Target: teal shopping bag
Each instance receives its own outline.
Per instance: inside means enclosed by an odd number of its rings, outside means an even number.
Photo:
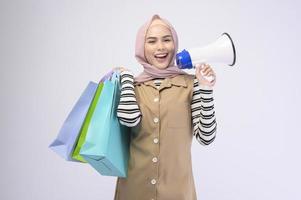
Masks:
[[[128,162],[129,154],[130,132],[129,128],[120,124],[117,115],[117,108],[120,97],[120,87],[119,74],[116,72],[112,74],[110,79],[104,81],[102,92],[99,98],[94,112],[91,119],[88,129],[85,141],[80,151],[80,155],[95,169],[102,175],[123,177],[127,177]]]

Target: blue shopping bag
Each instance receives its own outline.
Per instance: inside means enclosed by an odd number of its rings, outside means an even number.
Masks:
[[[55,152],[60,156],[68,161],[80,162],[80,160],[72,158],[72,154],[75,147],[77,143],[78,138],[81,132],[82,127],[96,92],[99,84],[90,81],[82,94],[72,109],[68,116],[65,120],[56,138],[48,147]],[[107,74],[103,76],[100,82],[104,82],[106,80],[111,77],[114,72],[115,71],[111,70]]]
[[[115,71],[109,80],[104,81],[102,92],[99,98],[94,112],[89,125],[85,141],[80,151],[80,155],[95,169],[102,175],[123,177],[127,176],[130,136],[130,130],[128,127],[121,125],[117,117],[117,108],[120,98],[120,87],[119,74]]]
[[[79,162],[72,158],[71,155],[77,140],[83,122],[85,118],[93,98],[97,88],[98,84],[91,81],[88,84],[86,88],[72,109],[68,116],[65,120],[57,136],[53,142],[49,145],[49,149],[50,148],[60,156],[68,161],[72,161]]]

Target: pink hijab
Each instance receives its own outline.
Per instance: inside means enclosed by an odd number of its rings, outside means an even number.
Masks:
[[[138,31],[136,38],[135,53],[135,57],[140,64],[144,67],[144,71],[136,77],[135,78],[135,83],[140,83],[157,78],[174,77],[178,75],[179,74],[187,74],[187,73],[180,69],[175,65],[175,62],[176,54],[178,50],[178,39],[177,34],[173,27],[167,20],[160,17],[159,15],[155,14],[152,18],[143,25]],[[168,67],[164,69],[159,69],[152,65],[148,63],[145,57],[144,52],[144,47],[145,39],[148,28],[151,24],[154,19],[159,19],[163,21],[170,30],[172,35],[175,47],[175,51],[172,59]]]

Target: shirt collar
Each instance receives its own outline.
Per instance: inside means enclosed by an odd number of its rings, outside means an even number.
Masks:
[[[172,77],[168,77],[162,80],[162,82],[160,86],[160,88],[169,87],[171,87],[171,85],[186,87],[187,87],[187,81],[185,75],[177,75],[177,76],[170,78]],[[154,80],[150,80],[145,82],[142,84],[149,86],[153,86],[151,87],[157,88],[155,84],[154,85]]]

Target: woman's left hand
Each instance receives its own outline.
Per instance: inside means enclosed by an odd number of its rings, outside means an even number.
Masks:
[[[215,85],[216,80],[216,76],[213,70],[209,64],[196,64],[196,71],[195,73],[198,80],[200,84],[205,85],[212,87]],[[206,76],[211,76],[213,79],[210,81],[206,79]]]

